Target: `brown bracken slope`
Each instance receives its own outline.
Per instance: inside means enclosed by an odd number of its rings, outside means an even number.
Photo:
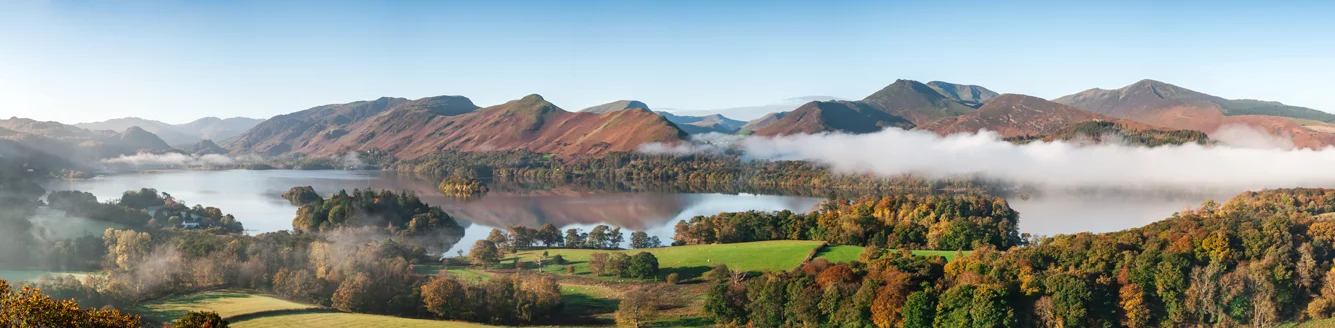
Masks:
[[[852,133],[870,133],[878,131],[886,127],[895,127],[907,129],[914,127],[913,123],[907,120],[884,112],[865,103],[849,101],[813,101],[785,114],[781,118],[754,131],[754,135],[765,136],[775,136],[795,134],[814,134],[833,131],[838,131]]]
[[[1291,136],[1297,147],[1317,148],[1335,145],[1335,134],[1317,131],[1295,123],[1294,119],[1302,117],[1323,117],[1321,112],[1305,108],[1274,103],[1264,108],[1257,107],[1258,101],[1242,100],[1231,100],[1194,91],[1167,83],[1151,80],[1143,80],[1122,88],[1113,90],[1093,89],[1059,98],[1053,101],[1109,116],[1167,128],[1195,130],[1213,134],[1224,126],[1238,124],[1250,126],[1278,136]],[[1272,115],[1254,115],[1250,113],[1260,113]]]
[[[935,121],[919,127],[917,129],[931,131],[943,135],[959,133],[975,133],[984,129],[996,132],[1004,138],[1042,135],[1076,123],[1097,120],[1115,121],[1115,119],[1077,108],[1026,95],[1004,94],[991,99],[976,111],[952,118]]]
[[[591,154],[609,151],[625,151],[637,149],[642,144],[654,142],[678,142],[686,139],[686,134],[661,116],[647,110],[637,109],[614,111],[603,114],[567,112],[537,95],[530,95],[521,99],[490,107],[478,109],[464,97],[435,97],[411,101],[382,98],[374,106],[366,104],[333,105],[317,115],[299,115],[311,119],[295,118],[288,128],[270,131],[265,127],[279,118],[269,120],[230,143],[228,148],[235,153],[260,153],[272,156],[299,153],[309,155],[330,155],[354,150],[381,149],[400,159],[410,159],[441,150],[477,151],[522,149],[562,155]],[[268,136],[255,143],[246,137],[258,132]],[[348,109],[348,105],[364,109],[360,111]]]

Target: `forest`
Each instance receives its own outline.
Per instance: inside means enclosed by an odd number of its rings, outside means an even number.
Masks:
[[[1330,318],[1335,312],[1335,277],[1330,268],[1335,223],[1314,216],[1335,210],[1335,190],[1288,189],[1244,193],[1223,204],[1210,202],[1148,226],[1109,233],[1081,233],[1039,239],[1025,246],[1001,250],[988,244],[952,261],[869,247],[858,262],[833,264],[816,260],[791,271],[771,273],[747,279],[715,279],[708,295],[705,311],[718,323],[763,326],[992,327],[1267,327],[1289,322]]]
[[[629,185],[637,189],[672,186],[690,189],[735,190],[740,186],[751,188],[787,188],[806,189],[808,194],[824,195],[832,191],[844,190],[871,193],[912,192],[916,193],[951,192],[984,193],[1000,189],[998,183],[972,178],[930,179],[909,175],[883,177],[867,174],[849,174],[837,173],[822,164],[803,161],[769,161],[747,160],[736,154],[718,154],[702,153],[683,155],[634,152],[612,152],[595,156],[558,156],[520,150],[510,151],[468,152],[444,151],[388,165],[387,169],[399,172],[418,174],[440,180],[456,177],[484,179],[496,182],[525,182],[592,183]]]
[[[674,245],[684,245],[745,242],[771,240],[824,240],[833,244],[884,247],[899,249],[966,250],[989,246],[1002,249],[1023,245],[1026,241],[1017,229],[1018,214],[1002,198],[971,195],[925,195],[904,194],[885,196],[865,196],[856,200],[834,199],[819,203],[811,213],[805,214],[790,211],[722,213],[711,216],[696,216],[687,221],[680,221],[675,227]]]

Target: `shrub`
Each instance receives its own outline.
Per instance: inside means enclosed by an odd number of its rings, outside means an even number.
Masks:
[[[678,284],[680,283],[680,279],[679,274],[674,272],[675,273],[671,273],[666,276],[666,282],[670,284]]]

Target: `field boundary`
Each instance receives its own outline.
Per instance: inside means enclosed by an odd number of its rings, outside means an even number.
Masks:
[[[314,308],[273,310],[256,312],[237,315],[225,318],[224,319],[232,323],[260,318],[263,317],[278,316],[313,313],[343,313],[335,309],[322,307],[312,307]]]

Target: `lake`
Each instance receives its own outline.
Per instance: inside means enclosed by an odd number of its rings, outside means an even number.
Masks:
[[[251,234],[290,229],[297,208],[278,196],[295,186],[311,186],[324,197],[346,188],[404,190],[416,192],[427,204],[439,206],[466,227],[466,235],[450,252],[462,249],[485,237],[493,227],[506,227],[518,224],[533,227],[550,223],[562,229],[581,228],[587,231],[599,223],[622,227],[631,231],[644,231],[670,244],[675,222],[695,216],[746,210],[776,211],[780,210],[807,211],[823,199],[814,197],[777,195],[661,192],[602,192],[567,186],[546,187],[539,190],[497,190],[473,199],[447,197],[436,191],[433,183],[415,177],[375,171],[230,170],[226,171],[185,171],[101,176],[85,180],[57,180],[46,183],[47,190],[79,190],[94,193],[101,202],[117,198],[125,191],[147,187],[168,193],[185,203],[219,207],[242,222]],[[1172,196],[1134,194],[1049,193],[1025,198],[1012,197],[1009,202],[1021,215],[1020,232],[1042,235],[1083,232],[1106,232],[1141,226],[1170,216],[1176,212],[1210,199],[1226,201],[1230,194],[1192,194]]]

